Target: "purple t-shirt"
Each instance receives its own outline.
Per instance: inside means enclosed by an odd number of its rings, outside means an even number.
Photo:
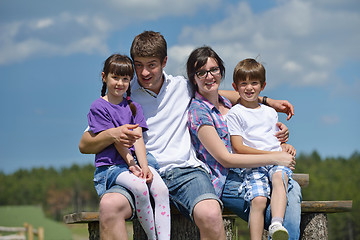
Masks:
[[[133,102],[137,109],[137,112],[135,118],[132,114],[130,107],[124,97],[123,101],[119,104],[115,105],[107,101],[102,98],[99,98],[93,102],[90,108],[88,115],[88,122],[90,130],[95,133],[95,134],[110,128],[118,127],[125,124],[138,124],[145,131],[148,129],[141,105],[135,102]],[[95,167],[106,165],[126,165],[126,163],[120,155],[113,144],[112,144],[99,153],[95,157]],[[134,145],[129,149],[134,152]]]

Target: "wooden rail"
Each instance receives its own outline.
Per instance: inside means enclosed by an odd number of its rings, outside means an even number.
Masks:
[[[44,240],[44,228],[40,227],[38,229],[34,229],[33,226],[27,223],[24,223],[24,227],[10,227],[0,226],[0,232],[13,233],[15,234],[7,235],[3,236],[0,234],[0,240],[33,240],[35,235],[36,237],[37,235],[38,240]]]

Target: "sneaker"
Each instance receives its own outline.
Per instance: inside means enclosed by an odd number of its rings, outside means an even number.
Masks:
[[[274,222],[276,223],[272,223],[269,228],[269,233],[270,239],[275,240],[287,240],[289,239],[289,235],[287,230],[278,222]]]

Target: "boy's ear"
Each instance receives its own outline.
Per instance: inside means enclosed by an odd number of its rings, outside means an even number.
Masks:
[[[264,82],[263,87],[262,85],[261,91],[263,91],[266,85],[266,82]]]
[[[237,85],[233,82],[232,85],[235,91],[238,91]]]

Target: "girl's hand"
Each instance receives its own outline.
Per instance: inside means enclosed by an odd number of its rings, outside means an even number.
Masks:
[[[153,179],[153,175],[150,169],[148,168],[150,167],[145,167],[147,168],[143,168],[143,170],[144,178],[146,179],[146,183],[151,183]]]
[[[282,143],[281,145],[283,153],[284,152],[286,152],[290,154],[295,157],[296,155],[296,149],[291,145],[286,143]]]
[[[131,165],[133,166],[129,166],[129,170],[137,177],[142,178],[144,178],[144,174],[141,168],[137,165]]]
[[[275,165],[278,165],[285,166],[291,169],[292,171],[295,170],[296,160],[295,162],[295,157],[288,153],[284,152],[279,152],[275,154],[270,155],[275,158],[274,159],[276,163]]]
[[[286,125],[280,122],[279,122],[276,124],[279,129],[279,130],[275,135],[281,143],[284,143],[288,141],[289,135],[289,131]]]

